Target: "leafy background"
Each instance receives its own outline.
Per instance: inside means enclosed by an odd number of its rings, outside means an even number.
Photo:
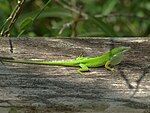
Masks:
[[[10,32],[10,37],[39,37],[43,36],[50,37],[78,37],[76,36],[85,37],[101,37],[106,36],[110,37],[111,36],[115,37],[130,36],[150,36],[150,0],[53,0],[46,6],[44,10],[42,9],[49,0],[27,0],[23,6],[20,14],[18,18]],[[11,13],[17,4],[17,0],[0,0],[0,27],[4,23]]]

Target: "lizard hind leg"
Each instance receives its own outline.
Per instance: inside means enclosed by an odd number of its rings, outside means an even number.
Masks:
[[[80,74],[82,74],[82,72],[83,72],[89,71],[89,68],[84,64],[79,64],[80,68],[81,67],[77,72]]]

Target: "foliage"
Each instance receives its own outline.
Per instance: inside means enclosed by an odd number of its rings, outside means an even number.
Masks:
[[[76,37],[74,36],[86,37],[95,36],[93,37],[112,36],[150,36],[150,20],[149,22],[150,16],[150,0],[142,0],[144,1],[138,0],[134,1],[128,0],[123,1],[119,0],[68,0],[53,0],[47,4],[47,0],[27,0],[22,7],[21,13],[19,15],[16,22],[15,22],[13,27],[10,32],[10,36],[16,37],[18,36],[25,37],[27,36],[32,37],[36,36],[59,37]],[[0,26],[2,26],[17,4],[15,0],[0,0]]]

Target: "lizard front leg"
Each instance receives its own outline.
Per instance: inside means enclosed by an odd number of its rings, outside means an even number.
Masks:
[[[115,71],[115,69],[110,67],[109,64],[110,66],[111,61],[107,61],[105,64],[105,68],[113,72]]]
[[[79,64],[80,68],[81,67],[77,72],[81,74],[82,74],[82,72],[90,71],[89,70],[89,68],[84,64]]]

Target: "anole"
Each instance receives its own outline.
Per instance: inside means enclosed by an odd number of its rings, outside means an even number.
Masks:
[[[1,62],[11,62],[16,63],[29,64],[46,65],[54,65],[63,66],[67,66],[82,67],[77,71],[81,74],[83,73],[81,72],[89,71],[89,68],[92,67],[92,68],[94,67],[98,67],[105,66],[105,68],[111,71],[114,71],[114,68],[111,68],[110,65],[113,66],[114,66],[120,63],[123,58],[123,54],[131,48],[129,47],[118,47],[111,50],[111,51],[104,54],[103,55],[91,58],[83,57],[79,57],[74,60],[70,61],[62,61],[52,62],[48,61],[38,62],[29,61],[13,60],[5,59],[1,59]]]

